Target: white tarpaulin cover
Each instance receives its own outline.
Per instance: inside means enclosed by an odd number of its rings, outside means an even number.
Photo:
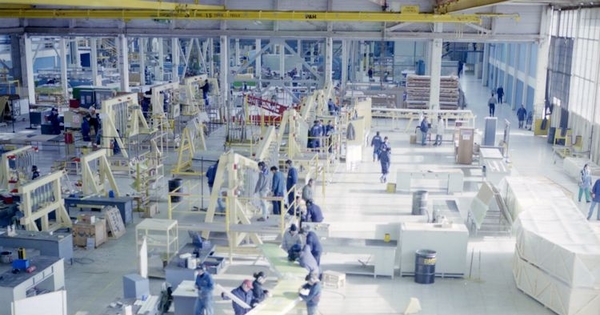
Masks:
[[[518,288],[558,314],[579,315],[600,315],[600,291],[591,289],[577,288],[570,288],[562,282],[550,276],[545,272],[528,263],[520,258],[518,254],[515,254],[513,262],[513,271],[516,284]]]
[[[511,213],[516,217],[514,229],[516,233],[516,247],[513,271],[517,287],[557,313],[563,315],[600,315],[600,234],[590,226],[585,217],[570,198],[566,196],[562,188],[547,179],[530,177],[507,177],[500,185],[501,192]]]

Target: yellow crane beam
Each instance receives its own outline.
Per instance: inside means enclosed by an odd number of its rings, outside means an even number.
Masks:
[[[440,4],[435,8],[435,12],[439,14],[444,14],[456,12],[465,10],[478,8],[486,6],[495,5],[510,2],[509,0],[449,0]]]
[[[423,13],[413,14],[386,12],[335,12],[315,11],[257,11],[235,10],[123,10],[97,9],[92,10],[72,9],[47,9],[33,8],[31,9],[0,9],[0,18],[58,19],[112,19],[133,20],[150,19],[173,20],[249,20],[272,21],[287,21],[306,22],[310,21],[333,22],[390,22],[394,23],[401,22],[428,23],[467,23],[482,24],[481,16],[474,14],[429,14]]]
[[[195,4],[184,4],[162,1],[124,0],[90,0],[86,1],[68,0],[59,0],[45,1],[45,2],[37,0],[0,0],[0,4],[5,5],[35,6],[39,8],[40,6],[53,7],[91,8],[133,9],[167,10],[183,10],[187,9],[192,10],[221,10],[226,8],[224,6]]]

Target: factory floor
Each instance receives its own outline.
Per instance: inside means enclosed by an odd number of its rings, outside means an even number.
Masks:
[[[503,234],[495,236],[470,236],[468,248],[469,258],[465,267],[467,277],[460,279],[437,278],[431,285],[415,284],[412,277],[377,277],[348,275],[346,286],[338,289],[324,288],[318,314],[334,315],[383,314],[402,314],[412,296],[419,299],[423,315],[484,314],[497,315],[514,314],[540,315],[554,313],[515,288],[511,265],[515,245],[513,237]],[[320,182],[316,189],[316,203],[322,206],[326,222],[344,222],[358,226],[376,222],[398,222],[400,214],[410,214],[412,195],[386,192],[386,184],[380,183],[380,166],[372,161],[370,149],[363,151],[363,161],[350,171],[342,163],[323,192]],[[66,282],[69,314],[102,314],[109,303],[122,295],[122,275],[135,272],[137,264],[134,226],[130,224],[125,235],[117,240],[111,240],[94,250],[76,249],[74,265],[66,265]],[[553,163],[551,146],[546,143],[546,138],[534,137],[532,132],[517,129],[516,113],[506,104],[497,106],[496,115],[502,122],[505,117],[511,122],[510,155],[513,165],[513,175],[546,176],[575,193],[577,188],[576,183],[563,172],[561,162]],[[390,138],[392,150],[391,182],[395,182],[395,171],[402,169],[430,169],[454,167],[453,147],[448,143],[438,147],[432,146],[409,145],[409,135],[390,128],[387,122],[375,120],[373,129]],[[227,288],[233,288],[257,271],[263,270],[269,273],[265,261],[253,256],[246,259],[235,259],[232,265],[227,265],[225,272],[215,277],[217,282]],[[480,81],[471,76],[464,76],[461,81],[470,109],[478,116],[476,126],[481,129],[488,110],[489,89],[481,86]],[[464,215],[482,180],[479,166],[465,167],[465,192],[450,196],[456,201],[460,211]],[[358,265],[357,259],[368,258],[329,254],[324,254],[321,260],[323,270],[343,270]],[[223,134],[222,130],[209,138],[209,146],[216,149],[205,155],[207,159],[216,159],[222,149]],[[40,164],[43,171],[48,169],[52,161],[63,153],[55,150],[50,154],[44,153]],[[230,302],[217,300],[215,314],[233,314]],[[431,202],[447,199],[437,187],[428,187]],[[160,293],[161,279],[150,279],[152,294]],[[124,192],[131,192],[129,179],[122,177],[117,179]],[[165,218],[167,203],[163,197],[158,218]],[[180,233],[180,245],[188,241],[187,233]],[[134,225],[143,219],[135,214]],[[267,287],[274,285],[274,281],[268,281]],[[174,159],[174,153],[170,153],[170,161]],[[585,202],[580,209],[585,212]],[[475,258],[471,264],[471,252]]]

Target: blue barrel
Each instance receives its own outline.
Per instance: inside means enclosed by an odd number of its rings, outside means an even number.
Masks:
[[[435,277],[436,251],[424,249],[416,250],[415,267],[415,275],[414,279],[416,283],[423,284],[430,284],[434,283]]]

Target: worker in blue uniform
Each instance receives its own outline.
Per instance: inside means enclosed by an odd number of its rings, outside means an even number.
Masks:
[[[208,96],[210,89],[210,85],[208,81],[208,79],[206,79],[204,85],[201,87],[203,95],[203,99],[205,103],[205,106],[209,106],[208,100]]]
[[[212,195],[213,188],[216,175],[219,161],[217,159],[217,162],[209,167],[206,172],[206,176],[209,190],[209,193]]]
[[[214,282],[211,275],[207,272],[204,265],[202,265],[197,268],[197,274],[195,280],[195,287],[197,291],[197,299],[195,305],[194,311],[194,315],[214,315],[214,301],[213,296]]]
[[[320,242],[319,238],[315,232],[311,231],[309,231],[306,236],[306,244],[310,246],[311,250],[311,254],[312,254],[316,261],[318,266],[320,266],[320,259],[323,248]]]
[[[284,196],[285,190],[283,175],[276,166],[272,166],[270,169],[273,174],[272,185],[271,190],[273,197],[279,198]],[[282,202],[281,200],[272,200],[273,208],[273,215],[277,215],[281,214],[281,210]]]
[[[285,163],[288,168],[288,171],[286,184],[286,188],[288,192],[288,207],[293,211],[292,207],[294,203],[295,197],[295,190],[298,188],[296,187],[296,189],[291,189],[297,185],[298,179],[298,173],[297,169],[293,166],[293,162],[291,160],[287,160]]]
[[[33,165],[31,170],[32,172],[32,176],[31,180],[34,180],[41,176],[40,175],[38,168],[36,165]]]
[[[323,222],[324,219],[321,208],[317,205],[312,202],[314,201],[308,200],[310,201],[306,201],[306,214],[303,220],[301,221],[308,222],[317,222],[315,223]]]
[[[82,140],[87,142],[91,142],[90,132],[91,130],[91,126],[89,122],[89,118],[87,116],[83,118],[81,126]]]
[[[253,283],[249,280],[244,280],[240,286],[235,289],[231,291],[231,293],[245,303],[250,306],[252,305],[253,295]],[[245,308],[234,301],[232,301],[232,305],[234,310],[234,315],[244,315],[248,313],[252,308]]]
[[[53,107],[49,116],[48,119],[50,122],[52,126],[53,134],[60,134],[60,123],[58,109],[55,107]]]
[[[309,148],[316,149],[320,147],[320,139],[322,135],[322,129],[320,125],[319,127],[319,121],[315,120],[313,125],[309,131],[309,135],[308,146]]]

